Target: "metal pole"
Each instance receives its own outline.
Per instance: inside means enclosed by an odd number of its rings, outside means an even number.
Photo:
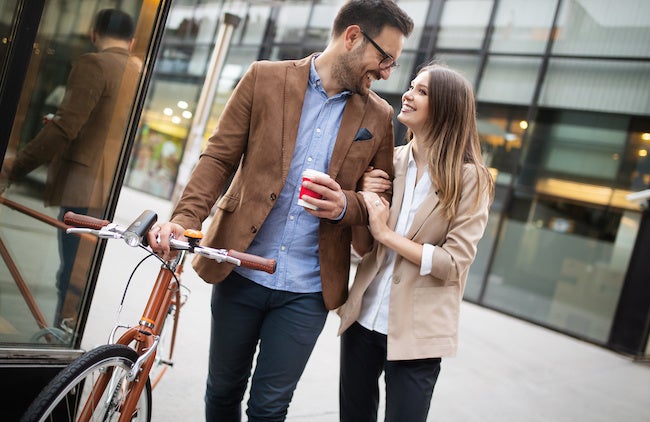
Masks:
[[[241,20],[239,16],[225,12],[223,21],[219,31],[207,71],[206,76],[192,122],[181,162],[179,168],[175,186],[172,195],[172,203],[178,201],[200,154],[207,123],[216,92],[217,85],[233,33]]]

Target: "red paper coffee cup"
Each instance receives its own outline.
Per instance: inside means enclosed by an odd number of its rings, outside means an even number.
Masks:
[[[297,203],[302,206],[314,210],[318,209],[315,205],[310,204],[303,200],[303,196],[309,196],[320,200],[323,196],[311,190],[304,187],[301,182],[299,197]],[[318,175],[329,178],[330,177],[328,174],[312,169],[308,169],[303,172],[302,177],[302,181],[306,180],[311,181],[312,177]]]

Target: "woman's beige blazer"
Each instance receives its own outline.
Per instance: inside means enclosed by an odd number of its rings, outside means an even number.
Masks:
[[[478,176],[473,166],[467,164],[463,170],[463,193],[455,221],[450,221],[442,214],[433,188],[415,216],[406,236],[415,242],[434,244],[432,273],[423,276],[419,275],[419,267],[398,255],[395,264],[390,293],[387,347],[387,360],[407,360],[424,358],[454,356],[457,350],[460,306],[469,268],[475,257],[478,243],[484,232],[488,218],[489,196],[487,191],[481,193],[479,207],[474,206],[478,184]],[[339,334],[346,330],[359,316],[364,293],[376,275],[387,249],[377,242],[360,263],[346,303],[338,310],[341,320]],[[394,229],[404,193],[406,169],[411,145],[407,145],[395,148],[395,178],[393,184],[393,198],[388,225]]]

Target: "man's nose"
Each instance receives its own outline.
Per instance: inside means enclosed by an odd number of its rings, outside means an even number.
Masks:
[[[379,74],[380,72],[381,79],[387,80],[390,76],[392,72],[393,68],[391,67],[386,67],[388,68],[380,69],[379,70]]]

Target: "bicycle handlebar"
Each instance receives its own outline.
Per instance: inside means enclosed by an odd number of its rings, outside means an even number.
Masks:
[[[63,219],[66,224],[73,227],[65,231],[68,233],[88,233],[104,239],[123,239],[128,245],[133,247],[141,245],[147,246],[146,234],[157,219],[157,215],[152,211],[146,210],[127,228],[123,227],[105,220],[86,215],[78,214],[71,211],[66,212]],[[185,250],[214,260],[220,263],[225,262],[244,267],[273,274],[276,268],[276,260],[241,252],[235,250],[217,249],[199,245],[194,242],[188,242],[170,238],[170,248],[178,250]]]

